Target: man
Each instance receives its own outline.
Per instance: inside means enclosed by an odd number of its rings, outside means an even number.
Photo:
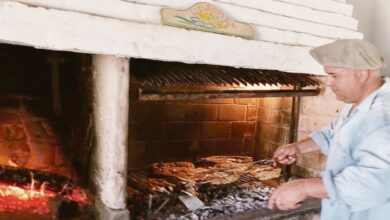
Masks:
[[[390,82],[383,80],[380,74],[380,68],[384,66],[384,62],[377,49],[371,44],[362,40],[348,39],[350,40],[340,40],[311,50],[310,53],[320,64],[324,65],[324,69],[327,74],[327,84],[336,95],[338,100],[342,101],[346,104],[339,116],[330,124],[321,130],[313,133],[308,138],[298,142],[281,146],[274,152],[274,159],[282,164],[290,164],[294,162],[297,153],[305,153],[319,150],[327,156],[326,168],[321,178],[300,179],[288,182],[278,187],[269,200],[269,208],[278,208],[282,210],[296,209],[302,201],[309,197],[322,198],[321,220],[328,220],[379,220],[390,219]]]

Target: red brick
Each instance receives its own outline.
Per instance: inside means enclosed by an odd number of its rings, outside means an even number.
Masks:
[[[189,140],[195,139],[200,137],[201,124],[200,123],[186,122],[178,122],[176,123],[168,123],[167,126],[167,139],[172,140],[186,140],[191,139]]]
[[[291,118],[288,116],[282,115],[281,120],[281,125],[284,126],[289,126],[291,121]]]
[[[257,115],[258,119],[264,118],[263,117],[265,116],[266,112],[266,108],[262,107],[258,107],[257,110]],[[258,120],[260,121],[262,120]]]
[[[230,133],[230,123],[228,122],[204,122],[202,126],[201,137],[204,138],[212,139],[217,138],[228,138]]]
[[[69,161],[63,150],[60,146],[52,146],[55,147],[54,164],[56,166],[58,166],[67,165]]]
[[[246,104],[252,105],[256,105],[257,103],[257,99],[255,98],[235,98],[234,102],[237,104],[241,104],[248,105]]]
[[[282,100],[282,110],[284,110],[291,111],[292,105],[292,98],[290,97],[284,97]]]
[[[255,138],[246,138],[244,139],[243,148],[242,146],[243,151],[247,152],[247,155],[253,155],[255,151]]]
[[[216,105],[204,105],[191,104],[187,105],[186,119],[189,121],[213,121],[217,120],[218,112],[218,106]]]
[[[165,121],[182,121],[185,119],[186,111],[186,104],[182,103],[166,103],[164,106],[164,112],[163,116]]]
[[[264,98],[262,101],[262,106],[268,108],[280,110],[282,109],[282,98],[278,97],[272,97],[270,98]]]
[[[265,98],[259,98],[257,101],[257,105],[260,107],[265,107],[265,103],[264,105],[265,101],[264,102]]]
[[[54,138],[55,137],[52,127],[49,122],[45,121],[42,121],[41,124],[42,128],[44,129],[46,133],[50,138]]]
[[[191,145],[191,143],[187,141],[166,141],[162,142],[153,142],[147,143],[147,150],[148,154],[153,151],[152,155],[156,155],[158,160],[159,159],[167,160],[174,159],[182,159],[191,156],[189,153],[189,149]]]
[[[3,141],[23,140],[27,138],[26,137],[24,130],[22,126],[17,124],[0,124],[0,140]]]
[[[49,167],[54,165],[55,151],[56,146],[52,146],[54,144],[43,141],[33,141],[35,142],[30,142],[30,154],[31,156],[29,160],[26,165],[26,167],[34,169]]]
[[[258,145],[259,146],[256,146],[255,154],[257,158],[272,158],[273,154],[275,151],[279,146],[279,145],[272,143],[269,142],[264,140],[261,140]]]
[[[161,159],[160,151],[165,147],[165,142],[161,141],[161,142],[154,141],[156,142],[148,142],[144,141],[146,142],[133,142],[130,144],[129,155],[129,160],[132,161],[132,164],[146,164],[151,161],[157,161]]]
[[[280,127],[279,126],[277,134],[278,133],[276,144],[277,142],[280,145],[289,143],[289,128],[286,128]]]
[[[154,123],[148,123],[136,124],[130,125],[130,131],[129,136],[132,136],[128,139],[137,141],[148,140],[161,140],[165,139],[165,124],[156,122]]]
[[[146,159],[147,155],[146,148],[146,142],[129,142],[128,149],[128,168],[131,169],[136,169],[143,168],[147,166],[149,162],[150,161]],[[156,152],[156,156],[158,153],[159,152]]]
[[[234,99],[232,98],[228,98],[224,99],[204,99],[204,103],[213,104],[232,104],[234,103]]]
[[[195,156],[197,154],[198,148],[199,140],[193,140],[189,142],[189,149],[188,149],[190,154],[193,156]]]
[[[231,132],[231,136],[232,138],[243,137],[249,137],[254,136],[255,132],[255,122],[233,122],[232,125]]]
[[[259,121],[263,122],[261,123],[279,124],[281,123],[282,113],[281,111],[272,109],[265,109],[263,107],[260,111],[259,109],[258,120]]]
[[[26,164],[30,157],[30,151],[28,146],[25,140],[16,140],[12,141],[0,142],[0,154],[2,158],[2,164],[5,165],[10,165],[9,162],[15,163],[17,165],[22,167]]]
[[[217,152],[215,148],[215,141],[213,140],[200,140],[198,143],[197,151],[199,155],[213,155],[217,153]]]
[[[9,123],[20,123],[20,116],[18,111],[16,110],[11,112],[0,111],[0,124]]]
[[[275,141],[277,143],[281,145],[284,144],[288,144],[289,142],[289,133],[290,133],[288,128],[283,128],[279,127],[277,130],[277,135]]]
[[[247,109],[246,120],[249,121],[253,121],[257,119],[257,106],[248,106]]]
[[[154,121],[164,121],[164,103],[157,102],[155,103],[147,103],[147,122]]]
[[[193,99],[187,100],[184,102],[187,104],[200,104],[198,105],[204,104],[204,100],[206,99],[202,98],[195,98],[197,99]]]
[[[144,122],[148,120],[148,104],[140,102],[135,102],[130,104],[129,116],[129,120],[132,122]]]
[[[161,103],[163,102],[154,103],[136,102],[130,105],[130,121],[137,122],[147,122],[154,121],[158,122],[163,121],[181,121],[185,119],[186,104],[182,103]]]
[[[266,124],[262,124],[259,129],[261,130],[261,134],[260,138],[266,140],[271,141],[275,143],[283,144],[288,142],[288,136],[289,134],[288,129],[278,127],[271,125]]]
[[[215,144],[215,148],[219,153],[220,154],[235,154],[235,155],[244,153],[243,152],[242,146],[243,144],[243,140],[241,139],[227,139],[223,140],[216,140]]]
[[[50,135],[46,133],[46,131],[42,125],[41,126],[41,121],[29,121],[25,123],[26,130],[29,137],[29,138],[46,139],[51,139]]]
[[[246,106],[240,105],[221,105],[220,107],[218,120],[225,121],[244,121],[246,116]]]

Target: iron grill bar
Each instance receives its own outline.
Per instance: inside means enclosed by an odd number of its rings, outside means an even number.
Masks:
[[[177,85],[184,86],[188,85],[193,86],[233,86],[246,85],[244,86],[267,85],[300,86],[300,87],[311,86],[318,86],[319,84],[316,80],[312,79],[310,74],[292,73],[283,72],[276,70],[252,69],[238,68],[223,66],[200,64],[189,64],[174,62],[167,62],[142,59],[131,59],[131,65],[130,63],[131,72],[135,77],[135,81],[142,85],[155,86],[172,86]]]
[[[223,90],[201,91],[176,91],[150,90],[145,90],[139,89],[139,100],[144,101],[167,101],[188,100],[192,100],[201,98],[212,99],[235,98],[252,98],[275,97],[283,97],[306,96],[316,96],[320,93],[320,89],[318,88],[316,89],[290,90]]]

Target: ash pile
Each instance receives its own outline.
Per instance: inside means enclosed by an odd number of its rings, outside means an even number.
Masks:
[[[252,157],[236,156],[213,156],[200,159],[195,164],[188,162],[180,162],[158,163],[152,164],[148,169],[129,173],[128,200],[128,207],[130,211],[132,219],[137,219],[141,220],[146,219],[180,219],[184,220],[195,219],[207,219],[222,215],[227,215],[241,212],[249,210],[266,208],[270,195],[275,189],[264,184],[260,181],[278,178],[281,172],[280,168],[273,168],[271,160],[253,161]]]

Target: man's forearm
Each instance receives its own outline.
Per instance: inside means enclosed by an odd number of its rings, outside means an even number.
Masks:
[[[307,153],[320,150],[319,146],[309,137],[305,139],[296,143],[299,151],[299,153]]]
[[[309,197],[325,199],[328,199],[329,197],[325,187],[322,179],[320,178],[311,178],[309,179],[305,179],[303,183],[306,192]]]

